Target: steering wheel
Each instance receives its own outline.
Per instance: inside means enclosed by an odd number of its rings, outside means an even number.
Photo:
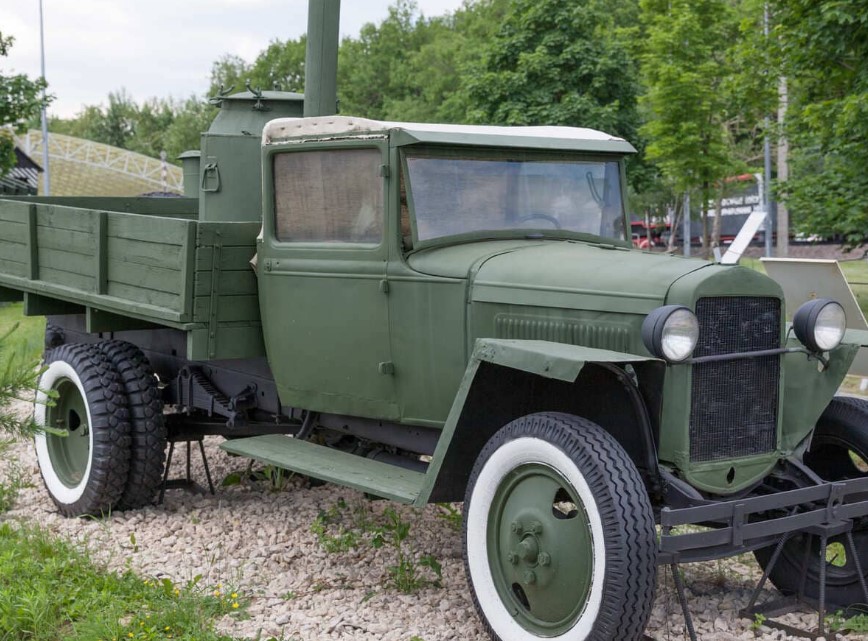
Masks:
[[[557,218],[547,214],[539,212],[534,212],[520,217],[519,216],[518,221],[520,223],[528,221],[535,219],[542,219],[546,221],[551,223],[556,229],[562,229],[561,225]]]

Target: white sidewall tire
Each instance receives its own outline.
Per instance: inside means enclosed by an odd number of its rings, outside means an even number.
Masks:
[[[485,463],[473,488],[466,517],[466,539],[468,566],[473,586],[479,605],[492,629],[502,641],[525,641],[534,636],[517,622],[504,605],[496,589],[488,560],[487,537],[488,516],[497,488],[508,473],[519,466],[527,464],[541,464],[551,467],[569,481],[583,505],[589,520],[593,544],[593,574],[585,608],[573,626],[562,634],[546,638],[558,641],[583,641],[590,635],[600,610],[603,595],[606,567],[605,541],[602,520],[591,489],[575,463],[561,449],[542,439],[531,437],[520,437],[506,443],[495,450]]]
[[[40,470],[47,488],[57,502],[70,505],[78,501],[83,495],[90,479],[93,460],[94,444],[93,440],[94,434],[90,405],[80,377],[71,365],[64,361],[53,361],[40,377],[34,410],[34,419],[37,425],[45,428],[47,395],[46,391],[52,390],[59,381],[67,379],[75,385],[85,402],[89,435],[89,456],[85,472],[80,482],[75,487],[70,487],[63,483],[55,472],[49,453],[46,433],[40,433],[35,436],[35,447]]]

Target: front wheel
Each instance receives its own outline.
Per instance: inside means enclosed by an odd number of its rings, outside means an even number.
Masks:
[[[868,402],[859,398],[839,396],[833,399],[818,421],[810,450],[805,454],[804,463],[826,481],[837,481],[868,476]],[[864,578],[868,581],[868,518],[863,517],[854,523],[852,534],[859,563],[855,562],[847,537],[843,535],[829,538],[826,556],[826,600],[831,604],[844,607],[865,602],[857,565],[861,568]],[[798,593],[803,584],[805,595],[818,600],[820,589],[820,541],[818,537],[803,533],[791,537],[785,545],[780,556],[768,578],[785,594]],[[770,561],[774,548],[768,547],[755,551],[755,557],[764,569]]]
[[[119,375],[96,346],[89,345],[65,345],[50,352],[46,359],[46,368],[39,380],[34,415],[35,423],[50,429],[35,436],[35,447],[40,471],[49,494],[61,513],[67,516],[98,515],[108,513],[120,500],[127,478],[130,453],[129,426],[126,399]]]
[[[464,519],[464,559],[476,607],[492,638],[508,641],[541,638],[574,641],[634,640],[641,637],[652,609],[656,578],[656,538],[652,511],[640,474],[619,444],[597,424],[575,416],[547,413],[527,416],[511,422],[496,433],[483,448],[472,471],[465,498]]]

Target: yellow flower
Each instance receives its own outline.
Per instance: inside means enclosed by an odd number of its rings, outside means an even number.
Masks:
[[[238,595],[236,595],[238,594],[233,592],[231,595],[231,598],[236,599]]]
[[[165,631],[169,631],[171,629],[170,626],[166,626],[164,629]]]
[[[128,635],[129,638],[133,638],[134,636],[135,635],[131,632],[129,632]]]
[[[233,608],[237,609],[239,607],[239,603],[237,602],[233,602],[232,605]]]
[[[213,593],[214,596],[217,597],[221,596],[221,592],[219,590],[215,590]]]

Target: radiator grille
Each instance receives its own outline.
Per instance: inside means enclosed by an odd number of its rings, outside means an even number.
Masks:
[[[693,365],[690,428],[690,444],[691,460],[698,462],[740,457],[775,451],[780,368],[780,355],[746,359]],[[780,302],[777,298],[757,297],[708,297],[699,300],[695,309],[701,331],[694,357],[771,349],[780,347]]]

